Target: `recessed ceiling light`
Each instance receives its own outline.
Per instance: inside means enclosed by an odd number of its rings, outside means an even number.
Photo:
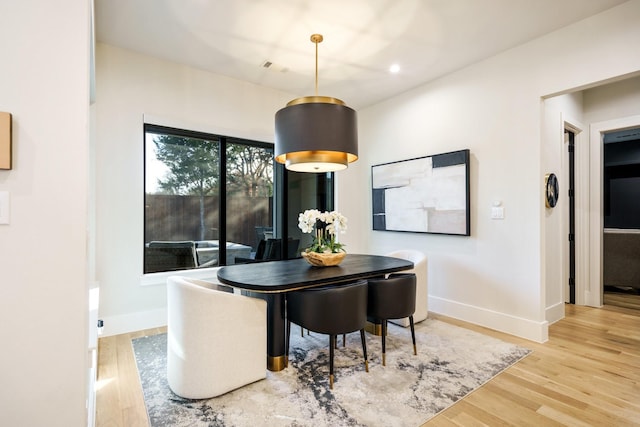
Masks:
[[[389,69],[390,73],[394,73],[394,74],[399,72],[400,70],[400,66],[397,64],[392,64]]]

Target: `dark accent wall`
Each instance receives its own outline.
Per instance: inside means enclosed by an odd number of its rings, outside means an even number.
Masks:
[[[635,229],[640,229],[640,139],[622,142],[604,144],[604,228]]]

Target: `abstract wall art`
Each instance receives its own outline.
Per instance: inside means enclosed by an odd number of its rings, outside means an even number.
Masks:
[[[377,165],[372,165],[372,186],[373,230],[415,232],[470,236],[470,172],[469,149]]]

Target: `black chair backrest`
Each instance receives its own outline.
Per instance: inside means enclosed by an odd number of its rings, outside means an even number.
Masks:
[[[259,243],[255,258],[257,260],[278,260],[282,259],[282,239],[276,238],[264,240]],[[299,239],[293,239],[289,238],[287,242],[287,259],[291,259],[299,257],[298,251],[299,243]]]
[[[267,239],[265,240],[260,240],[257,247],[256,251],[255,256],[251,259],[240,257],[235,257],[235,263],[244,263],[266,261],[277,260],[281,259],[282,245],[282,239]]]
[[[291,259],[298,258],[301,256],[298,250],[300,241],[300,239],[295,239],[289,238],[287,242],[287,259]]]
[[[263,239],[259,241],[256,251],[254,259],[257,260],[262,260],[264,257],[266,245],[266,240]]]
[[[416,298],[416,276],[412,273],[391,274],[388,278],[372,279],[368,280],[369,287],[368,298],[368,309],[369,315],[381,319],[396,319],[411,316],[415,312]]]
[[[265,260],[277,260],[281,259],[281,253],[282,239],[266,239],[266,245],[264,255],[262,259]]]
[[[255,226],[256,237],[256,241],[259,243],[260,241],[265,240],[269,237],[264,234],[267,233],[273,233],[273,227],[261,226]]]
[[[367,320],[366,312],[367,308],[367,281],[363,280],[353,283],[300,290],[287,293],[287,314],[290,321],[314,332],[326,334],[341,334],[356,331],[364,328]]]

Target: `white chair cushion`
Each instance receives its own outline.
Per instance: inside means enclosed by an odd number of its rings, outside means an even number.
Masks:
[[[215,397],[255,381],[266,378],[266,360],[267,335],[266,326],[266,301],[226,292],[215,290],[216,284],[172,275],[167,281],[168,313],[167,376],[169,385],[173,392],[182,397],[196,399]]]

